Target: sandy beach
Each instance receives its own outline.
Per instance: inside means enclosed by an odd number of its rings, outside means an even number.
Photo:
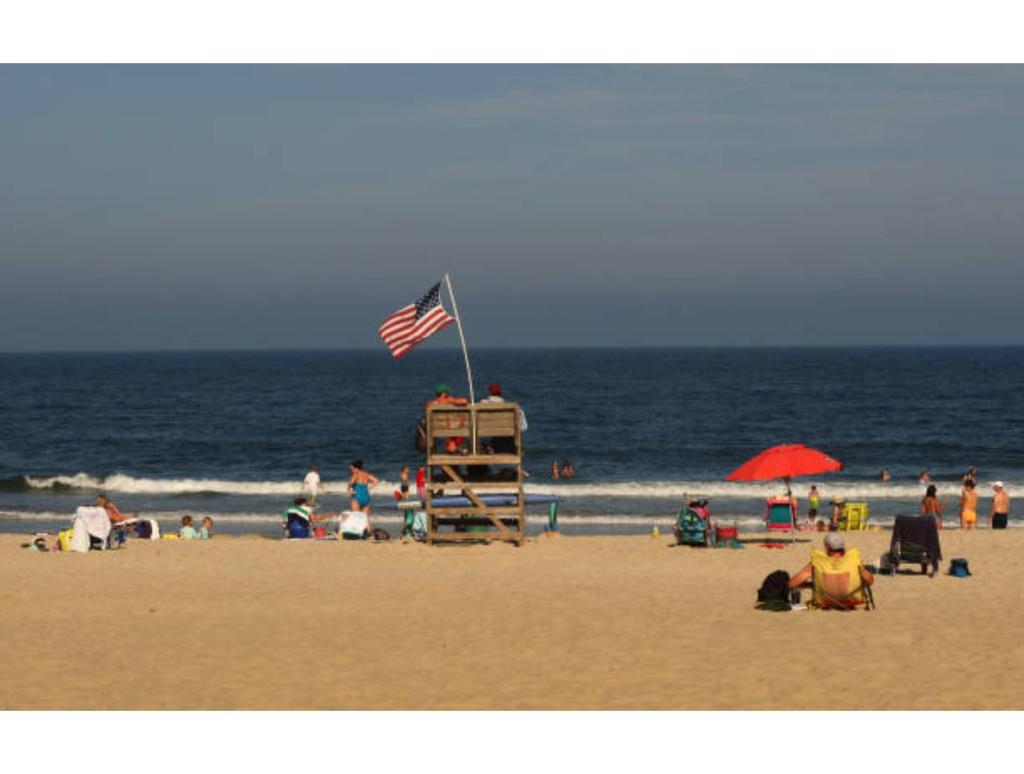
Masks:
[[[565,537],[532,539],[521,548],[503,544],[436,547],[413,543],[287,542],[255,537],[217,537],[209,541],[131,541],[125,550],[84,555],[39,554],[18,548],[24,537],[0,535],[0,654],[0,708],[11,709],[1016,709],[1024,708],[1023,565],[1024,530],[963,532],[943,531],[944,571],[951,556],[967,556],[974,576],[968,579],[912,574],[878,578],[875,611],[765,613],[752,609],[760,580],[773,569],[799,570],[821,535],[802,535],[799,543],[774,551],[749,542],[744,550],[675,548],[668,537]],[[846,536],[872,562],[888,547],[889,532],[862,532]]]

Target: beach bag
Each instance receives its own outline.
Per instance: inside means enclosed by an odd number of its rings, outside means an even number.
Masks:
[[[427,536],[427,513],[423,510],[419,510],[414,513],[412,521],[412,525],[411,529],[413,538],[420,541],[425,541]]]
[[[967,577],[972,576],[968,566],[968,562],[966,558],[952,558],[950,564],[948,574],[955,577]]]
[[[372,537],[374,541],[386,541],[390,540],[390,535],[385,529],[379,528],[374,528],[372,531]]]
[[[757,605],[761,610],[778,611],[787,611],[791,609],[790,601],[790,592],[788,585],[790,577],[787,571],[777,570],[765,577],[757,593]]]
[[[71,550],[71,544],[73,533],[73,529],[66,529],[58,533],[58,540],[59,550],[66,552]]]

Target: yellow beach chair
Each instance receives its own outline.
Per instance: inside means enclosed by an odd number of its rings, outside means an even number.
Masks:
[[[863,531],[868,529],[868,516],[869,508],[868,503],[848,503],[844,506],[843,511],[838,523],[838,530],[845,531]]]
[[[821,609],[853,609],[862,605],[866,611],[874,608],[874,602],[870,587],[863,583],[859,570],[861,563],[861,556],[858,549],[854,548],[846,551],[842,556],[832,557],[819,550],[812,551],[811,558],[813,585],[812,599],[809,606]]]

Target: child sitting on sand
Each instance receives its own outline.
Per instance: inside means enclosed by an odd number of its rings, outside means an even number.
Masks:
[[[180,539],[198,539],[201,537],[199,531],[194,528],[192,516],[187,515],[182,518],[182,525],[179,534]]]
[[[208,539],[212,536],[214,522],[210,516],[204,516],[202,520],[202,526],[199,531],[199,537],[202,539]]]

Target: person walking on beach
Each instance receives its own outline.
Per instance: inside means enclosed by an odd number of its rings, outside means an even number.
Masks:
[[[922,515],[933,517],[936,523],[937,529],[942,529],[942,520],[943,506],[937,495],[936,485],[928,485],[926,493],[920,504],[920,511]]]
[[[978,496],[975,487],[975,482],[972,478],[968,478],[965,482],[960,502],[960,525],[962,529],[972,530],[976,528],[977,520],[977,500]]]
[[[995,493],[993,497],[992,509],[990,517],[990,527],[993,529],[1006,529],[1008,517],[1010,509],[1010,499],[1002,481],[997,481],[992,484]]]
[[[315,504],[317,496],[322,490],[321,480],[316,466],[314,464],[306,475],[303,482],[302,488],[306,495],[310,503]]]
[[[809,520],[813,522],[813,517],[817,515],[820,508],[820,496],[816,485],[811,485],[808,495],[809,511]],[[811,514],[813,511],[813,516]]]
[[[353,462],[350,466],[351,477],[349,487],[352,494],[350,505],[350,510],[363,512],[369,515],[371,500],[370,489],[380,483],[378,478],[364,470],[364,464],[361,459]]]

